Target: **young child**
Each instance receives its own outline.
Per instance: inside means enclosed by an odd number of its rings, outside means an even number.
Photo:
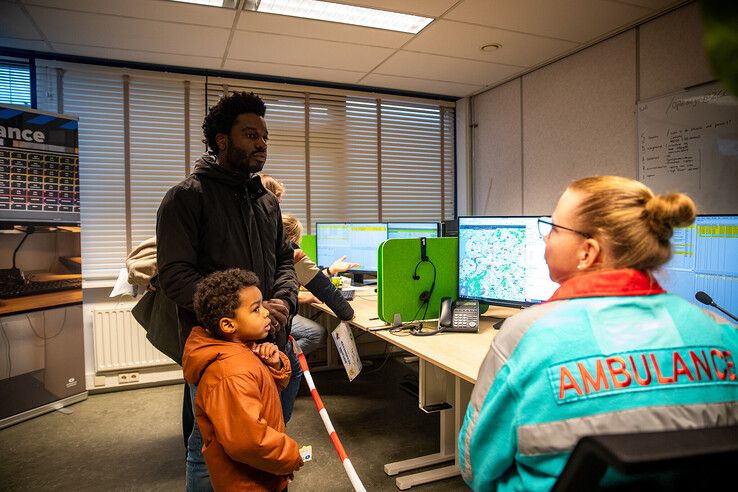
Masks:
[[[199,283],[194,296],[195,313],[203,326],[194,327],[185,345],[182,365],[185,379],[197,387],[195,404],[197,421],[203,437],[203,453],[215,491],[241,490],[282,491],[293,473],[303,465],[296,442],[286,435],[279,394],[288,383],[291,375],[289,359],[272,343],[255,344],[269,334],[270,324],[268,312],[262,305],[262,295],[258,287],[258,279],[254,273],[237,268],[212,273]]]

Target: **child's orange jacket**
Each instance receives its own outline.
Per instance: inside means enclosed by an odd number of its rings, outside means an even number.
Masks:
[[[214,489],[218,491],[238,490],[281,491],[287,486],[287,476],[294,472],[301,461],[297,443],[286,435],[279,393],[288,384],[291,374],[290,363],[285,354],[280,352],[283,367],[279,371],[268,367],[247,347],[240,343],[213,339],[202,327],[194,327],[186,343],[183,358],[183,372],[187,382],[198,385],[195,403],[197,421],[203,437],[203,453]]]

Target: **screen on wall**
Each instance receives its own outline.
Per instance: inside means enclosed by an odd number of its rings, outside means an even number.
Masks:
[[[71,224],[78,224],[80,220],[79,197],[78,124],[77,119],[17,106],[0,105],[0,222]]]

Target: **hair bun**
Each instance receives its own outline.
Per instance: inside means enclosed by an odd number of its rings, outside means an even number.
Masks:
[[[671,193],[673,194],[657,195],[653,196],[645,205],[645,215],[650,228],[656,235],[661,242],[668,242],[671,238],[674,227],[685,227],[693,223],[696,215],[696,207],[692,199],[682,193]]]

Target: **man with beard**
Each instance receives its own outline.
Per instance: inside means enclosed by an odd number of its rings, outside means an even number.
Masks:
[[[292,379],[281,395],[285,421],[289,420],[301,377],[299,364],[287,340],[289,317],[296,312],[298,283],[293,266],[293,252],[282,226],[281,213],[277,199],[262,186],[260,177],[256,173],[262,170],[267,156],[268,131],[264,117],[266,108],[262,100],[253,93],[238,92],[223,97],[208,113],[203,124],[204,137],[210,151],[196,161],[193,173],[166,193],[157,213],[157,259],[160,283],[166,295],[177,304],[180,340],[182,348],[193,326],[199,325],[194,313],[193,298],[197,283],[212,272],[233,268],[251,270],[259,277],[264,306],[271,314],[271,338],[288,357],[292,367]],[[183,426],[187,439],[187,491],[212,490],[203,456],[200,432],[190,413],[191,425],[187,422],[186,414],[193,409],[197,386],[186,386],[183,419]]]

